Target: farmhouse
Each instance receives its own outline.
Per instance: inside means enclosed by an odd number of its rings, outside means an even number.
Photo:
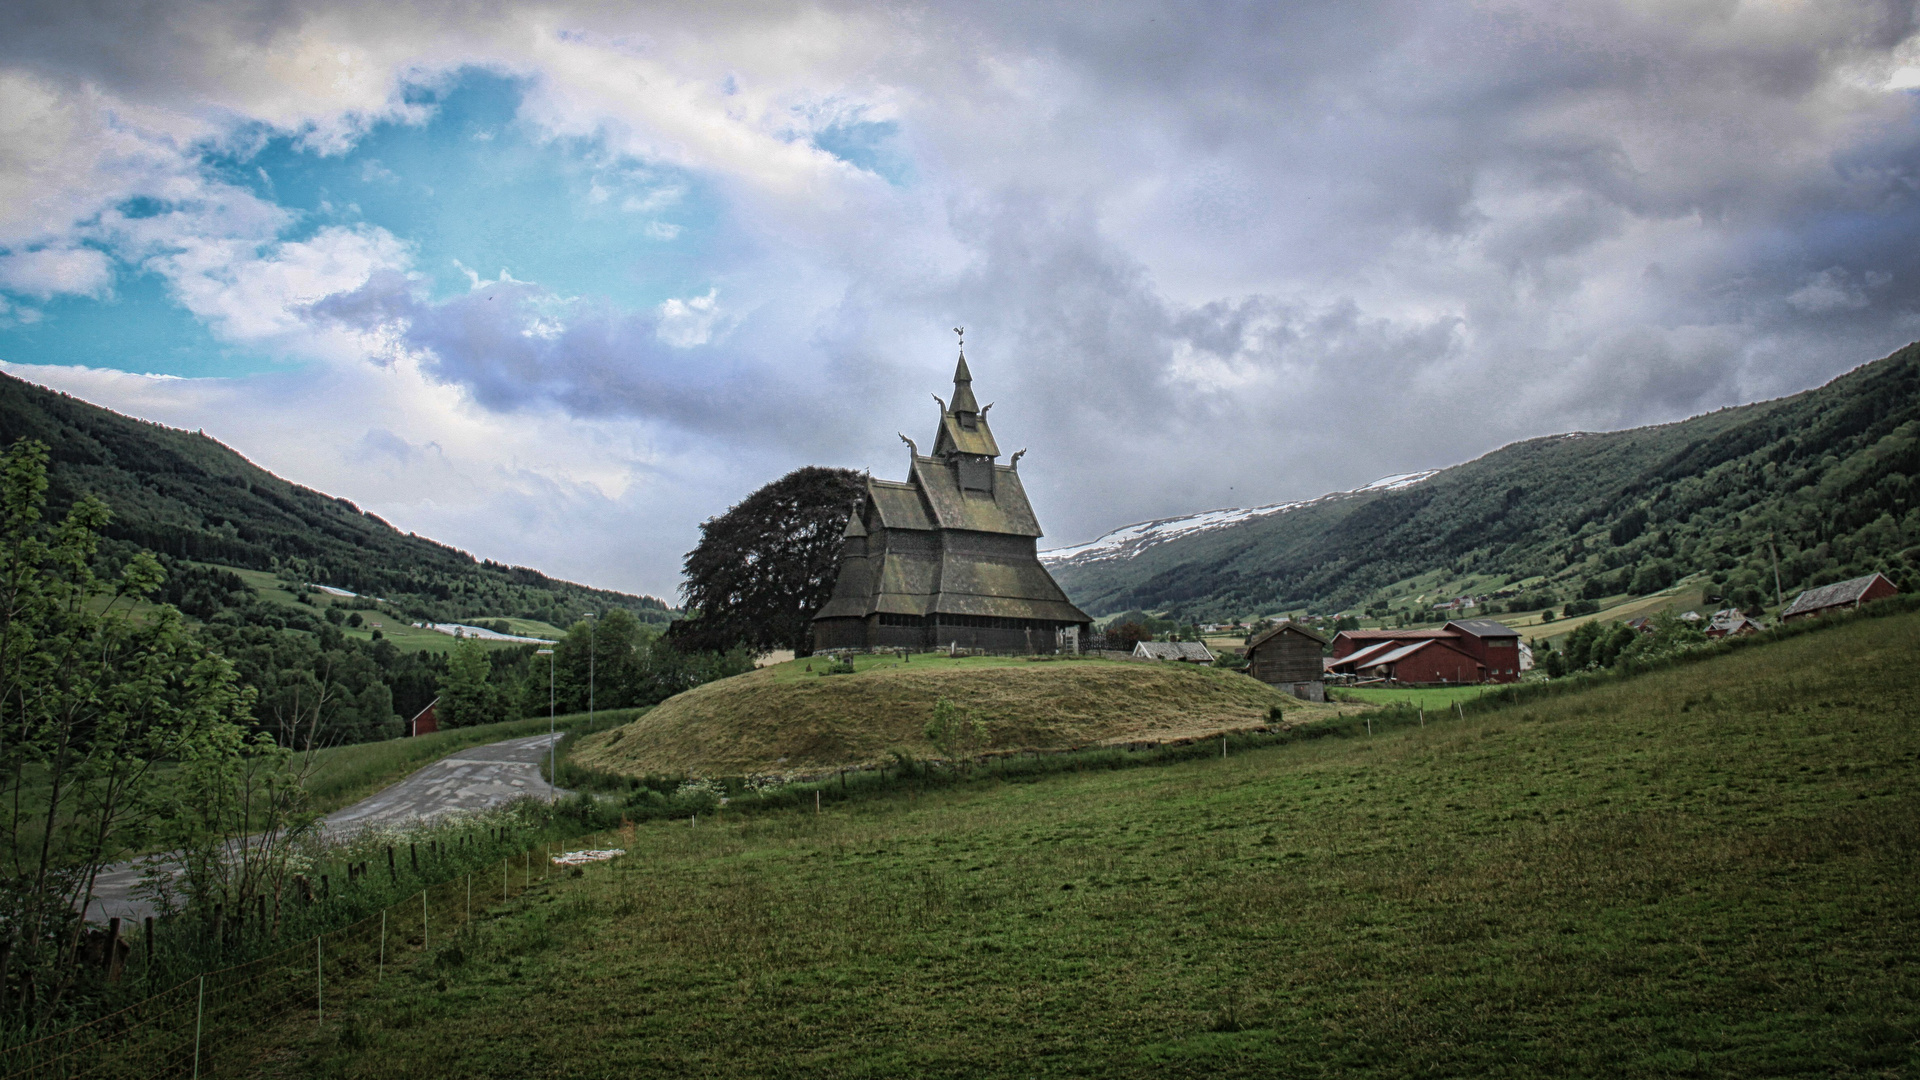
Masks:
[[[815,649],[841,649],[958,647],[1004,653],[1077,652],[1091,618],[1072,604],[1037,558],[1036,541],[1042,534],[1017,472],[1018,452],[1003,466],[985,414],[974,396],[963,352],[956,367],[952,402],[943,402],[931,455],[922,457],[913,441],[902,435],[911,450],[907,480],[899,482],[871,478],[846,528],[834,592],[813,622]]]
[[[1402,631],[1343,631],[1333,640],[1332,661],[1327,667],[1330,672],[1382,676],[1403,682],[1504,683],[1517,681],[1522,670],[1519,632],[1491,619],[1455,620],[1438,629]],[[1443,653],[1406,648],[1417,643],[1435,643],[1466,658],[1465,666]],[[1384,674],[1383,664],[1388,665],[1395,674]]]
[[[1247,649],[1247,673],[1253,677],[1304,700],[1325,701],[1323,650],[1328,640],[1310,628],[1291,622],[1282,622],[1250,640]]]
[[[1801,592],[1781,614],[1782,621],[1815,617],[1837,611],[1856,608],[1861,604],[1897,594],[1899,589],[1882,574],[1877,573]]]
[[[1704,634],[1710,639],[1717,639],[1733,636],[1744,636],[1764,629],[1763,625],[1733,607],[1715,612],[1710,619]]]
[[[1200,663],[1212,663],[1215,657],[1204,644],[1195,642],[1160,642],[1142,641],[1137,643],[1133,655],[1136,659],[1171,660]]]

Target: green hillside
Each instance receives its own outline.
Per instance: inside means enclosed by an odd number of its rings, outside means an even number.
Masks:
[[[666,623],[669,613],[665,602],[552,579],[535,570],[476,560],[464,552],[397,529],[346,501],[277,478],[211,437],[130,418],[10,376],[0,375],[0,446],[31,437],[51,447],[49,510],[57,516],[84,494],[99,495],[114,511],[107,536],[179,560],[267,571],[284,568],[294,579],[382,597],[410,616],[438,622],[507,617],[569,626],[585,611],[622,607],[648,622]]]
[[[748,816],[729,809],[582,840],[627,849],[625,859],[539,880],[508,903],[481,897],[470,929],[425,941],[396,935],[376,975],[369,943],[359,975],[342,962],[319,1024],[304,998],[230,1054],[279,1076],[1198,1076],[1908,1076],[1920,1067],[1920,893],[1913,888],[1920,840],[1920,615],[1860,619],[1661,672],[1416,726],[1339,722],[1329,736],[1186,763],[945,786]]]
[[[1747,604],[1773,598],[1773,535],[1783,589],[1793,590],[1878,570],[1910,588],[1920,545],[1920,346],[1911,346],[1810,392],[1664,425],[1616,432],[1561,435],[1519,442],[1403,490],[1359,493],[1152,546],[1133,558],[1081,559],[1052,564],[1054,575],[1079,604],[1098,615],[1142,607],[1203,619],[1300,609],[1323,612],[1367,607],[1406,593],[1408,581],[1475,578],[1567,598],[1652,592],[1693,571],[1713,572],[1717,589]]]

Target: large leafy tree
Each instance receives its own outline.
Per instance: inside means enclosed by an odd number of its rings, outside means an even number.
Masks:
[[[757,652],[789,647],[803,654],[811,650],[811,619],[832,593],[843,532],[855,502],[865,489],[862,475],[850,470],[805,466],[762,488],[720,516],[703,523],[700,545],[686,555],[683,594],[691,618],[674,624],[668,632],[675,641],[691,649],[724,650],[741,644]]]
[[[236,754],[250,699],[225,660],[211,653],[188,632],[178,611],[167,605],[135,606],[161,584],[160,566],[144,551],[130,558],[116,578],[101,578],[96,569],[100,533],[110,519],[106,505],[90,497],[76,501],[58,525],[46,522],[47,449],[24,439],[0,456],[0,784],[0,816],[8,842],[0,856],[0,1010],[42,1019],[55,1009],[74,980],[84,911],[104,865],[155,840],[172,801],[169,765]]]

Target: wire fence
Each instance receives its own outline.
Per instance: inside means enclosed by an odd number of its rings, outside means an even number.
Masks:
[[[58,1033],[0,1051],[0,1080],[79,1080],[83,1078],[194,1078],[237,1075],[258,1064],[248,1052],[263,1031],[279,1021],[306,1013],[318,1028],[329,1017],[329,992],[338,994],[359,979],[400,974],[434,962],[438,947],[457,945],[471,933],[475,915],[513,899],[566,868],[555,866],[554,855],[610,835],[604,831],[533,847],[502,860],[498,867],[483,867],[442,880],[341,928],[295,941],[270,954],[191,977],[117,1011]]]

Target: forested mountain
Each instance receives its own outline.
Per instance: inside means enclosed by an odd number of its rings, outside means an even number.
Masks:
[[[1155,523],[1165,542],[1084,545],[1044,559],[1075,601],[1096,615],[1138,607],[1207,619],[1297,609],[1327,612],[1384,603],[1393,584],[1433,571],[1491,574],[1566,598],[1656,589],[1693,571],[1712,571],[1728,595],[1773,596],[1775,544],[1781,584],[1790,591],[1878,570],[1908,589],[1920,580],[1920,505],[1913,475],[1920,466],[1920,345],[1913,345],[1804,394],[1726,409],[1677,423],[1608,433],[1572,433],[1524,441],[1402,486],[1352,492],[1258,514],[1213,513],[1224,525],[1182,532],[1177,522]]]
[[[489,617],[522,617],[568,627],[585,611],[624,608],[644,622],[666,623],[669,607],[659,599],[591,588],[549,578],[535,570],[476,560],[464,552],[397,529],[346,501],[279,479],[208,436],[131,418],[9,376],[0,375],[0,446],[28,436],[51,448],[49,510],[57,517],[77,498],[91,493],[106,501],[114,515],[106,535],[171,557],[262,570],[285,569],[291,577],[383,597],[404,613],[439,622]]]

